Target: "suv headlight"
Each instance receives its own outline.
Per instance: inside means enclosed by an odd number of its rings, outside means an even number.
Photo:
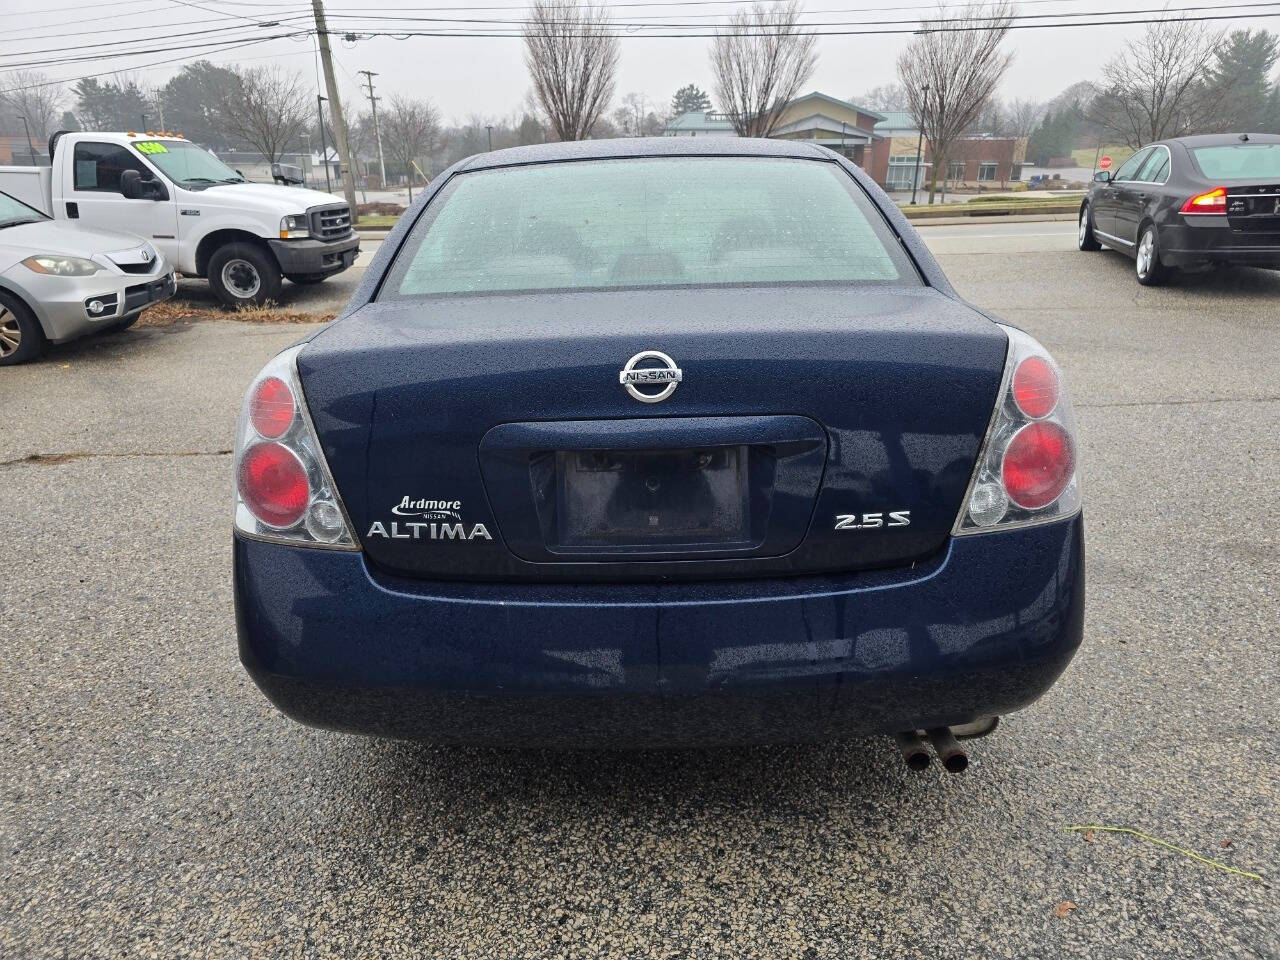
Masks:
[[[308,217],[304,214],[286,216],[281,219],[279,233],[280,239],[287,239],[306,238],[310,236]]]
[[[101,269],[99,265],[88,259],[50,255],[37,255],[26,258],[22,263],[35,272],[48,275],[69,276],[86,276],[93,275]]]

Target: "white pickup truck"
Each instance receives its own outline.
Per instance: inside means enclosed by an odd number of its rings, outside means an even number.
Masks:
[[[179,136],[130,133],[73,132],[55,134],[50,140],[51,167],[0,167],[0,189],[58,220],[137,235],[151,242],[182,275],[207,278],[216,296],[228,306],[255,306],[278,299],[283,277],[297,284],[314,284],[351,266],[359,253],[359,239],[353,229],[348,204],[329,194],[291,186],[250,183],[203,148]]]

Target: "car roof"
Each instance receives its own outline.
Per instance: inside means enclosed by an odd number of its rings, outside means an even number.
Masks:
[[[1166,139],[1149,145],[1177,143],[1187,147],[1221,146],[1238,145],[1245,143],[1266,143],[1273,144],[1280,143],[1280,135],[1261,133],[1251,133],[1245,134],[1234,133],[1230,134],[1211,134],[1195,135]],[[1247,136],[1248,140],[1242,140],[1241,136]]]
[[[708,136],[704,137],[656,137],[591,140],[541,144],[516,147],[479,154],[464,163],[457,169],[470,171],[491,168],[558,161],[670,156],[775,157],[835,160],[837,155],[814,145],[800,141]]]

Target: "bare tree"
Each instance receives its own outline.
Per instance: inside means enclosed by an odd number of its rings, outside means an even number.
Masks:
[[[896,111],[904,109],[909,104],[905,89],[900,83],[890,82],[873,87],[861,94],[850,98],[853,102],[876,111]]]
[[[254,147],[271,163],[277,162],[290,146],[296,147],[302,140],[311,123],[313,107],[310,90],[300,75],[277,66],[248,68],[232,68],[236,80],[217,86],[215,112],[219,123],[224,130]]]
[[[726,27],[717,30],[711,49],[711,65],[716,78],[717,99],[740,137],[767,137],[773,132],[785,108],[812,74],[816,63],[816,35],[802,33],[799,21],[802,9],[797,0],[769,4],[757,3],[750,9],[735,13]]]
[[[584,140],[612,98],[619,55],[619,41],[612,31],[612,19],[606,7],[581,0],[535,0],[524,29],[525,57],[537,98],[559,140]]]
[[[440,119],[436,108],[426,101],[396,95],[391,97],[388,105],[380,116],[384,150],[408,176],[409,197],[412,201],[412,188],[415,164],[426,177],[420,161],[429,165],[428,157],[434,152],[436,141],[440,134]]]
[[[1030,99],[1015,99],[1009,103],[1006,113],[1007,128],[1010,135],[1021,138],[1028,138],[1036,130],[1045,114],[1044,103]]]
[[[46,74],[36,71],[16,71],[4,83],[4,89],[0,89],[0,107],[27,120],[37,150],[41,149],[41,143],[54,129],[60,117],[63,92],[61,85],[50,81]]]
[[[921,23],[919,33],[898,58],[897,67],[899,79],[906,89],[912,110],[931,149],[933,164],[930,188],[930,203],[936,194],[938,171],[946,172],[947,155],[953,144],[975,121],[1010,65],[1013,55],[1000,50],[1011,23],[1012,7],[1002,0],[988,6],[952,11],[940,6],[935,16]],[[962,21],[980,21],[984,26],[974,30]]]
[[[1170,17],[1147,25],[1142,38],[1129,43],[1124,51],[1103,68],[1102,90],[1087,109],[1088,116],[1124,143],[1135,149],[1152,141],[1181,135],[1206,125],[1213,117],[1217,106],[1207,95],[1206,78],[1221,36],[1190,20]]]

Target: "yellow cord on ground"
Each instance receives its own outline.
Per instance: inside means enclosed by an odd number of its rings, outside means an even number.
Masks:
[[[1130,828],[1100,825],[1072,825],[1064,829],[1069,832],[1091,831],[1129,834],[1162,846],[1223,871],[1260,881],[1265,878],[1256,873],[1239,869],[1201,855],[1193,851],[1161,839]]]

